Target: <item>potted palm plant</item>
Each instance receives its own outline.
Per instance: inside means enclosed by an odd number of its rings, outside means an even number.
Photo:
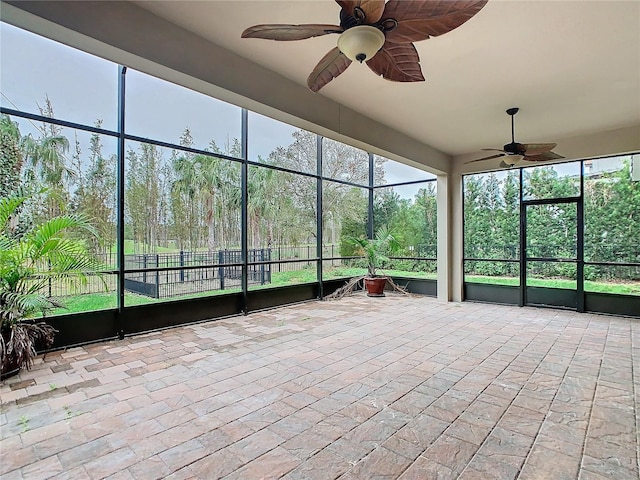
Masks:
[[[384,262],[389,261],[388,255],[397,252],[400,248],[400,243],[394,233],[385,226],[381,226],[375,233],[374,238],[370,239],[364,236],[356,237],[351,236],[346,237],[346,241],[355,248],[354,251],[355,255],[363,256],[367,265],[367,274],[362,276],[352,278],[346,285],[336,291],[327,298],[340,298],[351,293],[355,290],[361,288],[362,284],[366,288],[368,296],[376,297],[380,297],[384,296],[384,289],[388,282],[395,290],[403,291],[387,275],[378,275],[378,270]]]
[[[384,275],[378,275],[377,271],[383,262],[390,261],[387,255],[399,251],[400,245],[397,239],[391,231],[386,226],[382,226],[376,232],[373,239],[363,237],[351,237],[349,241],[356,249],[355,253],[365,257],[367,264],[367,274],[364,278],[364,285],[367,291],[367,296],[379,297],[384,295],[384,290],[388,277]]]
[[[72,231],[95,235],[95,231],[86,218],[78,215],[60,215],[36,225],[20,222],[19,208],[32,196],[19,192],[0,198],[0,377],[4,378],[18,372],[20,368],[30,368],[36,355],[36,348],[48,348],[52,345],[56,331],[52,326],[38,319],[54,308],[63,305],[46,293],[49,282],[62,282],[71,286],[86,282],[87,274],[98,270],[99,264],[87,249],[84,241],[69,235]]]

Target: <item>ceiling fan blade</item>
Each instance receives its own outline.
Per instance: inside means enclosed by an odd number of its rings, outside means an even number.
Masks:
[[[356,17],[354,8],[359,7],[365,15],[365,24],[373,24],[379,21],[385,9],[385,0],[335,0],[341,6],[345,13],[353,17]]]
[[[553,150],[557,145],[556,143],[544,143],[540,144],[522,144],[525,152],[525,156],[533,156]]]
[[[281,24],[264,24],[262,25],[257,25],[247,28],[242,34],[242,38],[255,38],[268,39],[282,41],[287,41],[300,40],[333,33],[341,33],[344,29],[339,25],[316,24],[297,25]]]
[[[489,148],[483,148],[482,151],[496,151],[506,153],[508,153],[501,149]]]
[[[387,80],[399,82],[416,82],[425,80],[420,68],[418,52],[412,43],[396,44],[386,42],[381,50],[372,58],[366,62],[369,68],[377,75],[381,76]]]
[[[385,33],[387,40],[396,43],[403,43],[419,41],[444,34],[458,27],[477,14],[486,4],[488,0],[416,0],[412,1],[400,0],[388,0],[383,15],[383,19],[395,19],[398,27]]]
[[[553,152],[545,152],[538,155],[529,155],[527,154],[524,158],[525,161],[530,162],[541,162],[548,161],[566,158]]]
[[[314,92],[318,92],[325,85],[345,71],[351,63],[350,59],[340,52],[339,48],[335,47],[323,57],[310,74],[307,80],[308,87]]]
[[[504,153],[498,154],[485,157],[477,159],[472,160],[467,162],[464,163],[467,164],[468,164],[481,161],[489,160],[506,156],[505,152]]]

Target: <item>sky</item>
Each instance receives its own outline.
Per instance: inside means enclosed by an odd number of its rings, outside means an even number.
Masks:
[[[92,126],[98,119],[102,120],[102,129],[117,130],[117,98],[118,66],[111,62],[25,31],[2,22],[0,28],[0,104],[6,107],[33,113],[40,113],[38,107],[44,105],[46,95],[51,100],[56,118]],[[126,76],[126,101],[125,130],[132,135],[157,139],[177,144],[185,128],[189,128],[196,148],[205,149],[213,139],[222,150],[229,140],[241,137],[241,108],[134,70],[128,69]],[[297,128],[250,111],[248,149],[250,159],[266,158],[277,146],[288,146],[292,141],[292,134]],[[384,165],[386,184],[435,178],[432,174],[389,160]],[[22,134],[36,134],[40,124],[17,118]],[[396,189],[403,198],[412,198],[421,186],[409,186]],[[109,138],[103,138],[103,154],[116,153],[116,143]],[[88,149],[90,134],[81,132],[76,135],[83,149]],[[66,128],[63,133],[71,140],[75,133]]]

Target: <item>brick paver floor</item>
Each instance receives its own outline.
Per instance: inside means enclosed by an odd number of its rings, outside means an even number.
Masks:
[[[333,302],[313,302],[48,354],[45,360],[1,386],[1,475],[3,479],[163,478],[296,479],[551,479],[638,479],[638,399],[640,380],[640,323],[628,319],[553,310],[464,303],[443,303],[431,298],[389,295],[379,299],[356,296]]]

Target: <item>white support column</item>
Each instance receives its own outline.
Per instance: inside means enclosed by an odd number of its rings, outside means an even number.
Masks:
[[[437,299],[444,301],[463,301],[463,216],[462,175],[451,173],[447,175],[438,175],[437,180],[437,274]]]

